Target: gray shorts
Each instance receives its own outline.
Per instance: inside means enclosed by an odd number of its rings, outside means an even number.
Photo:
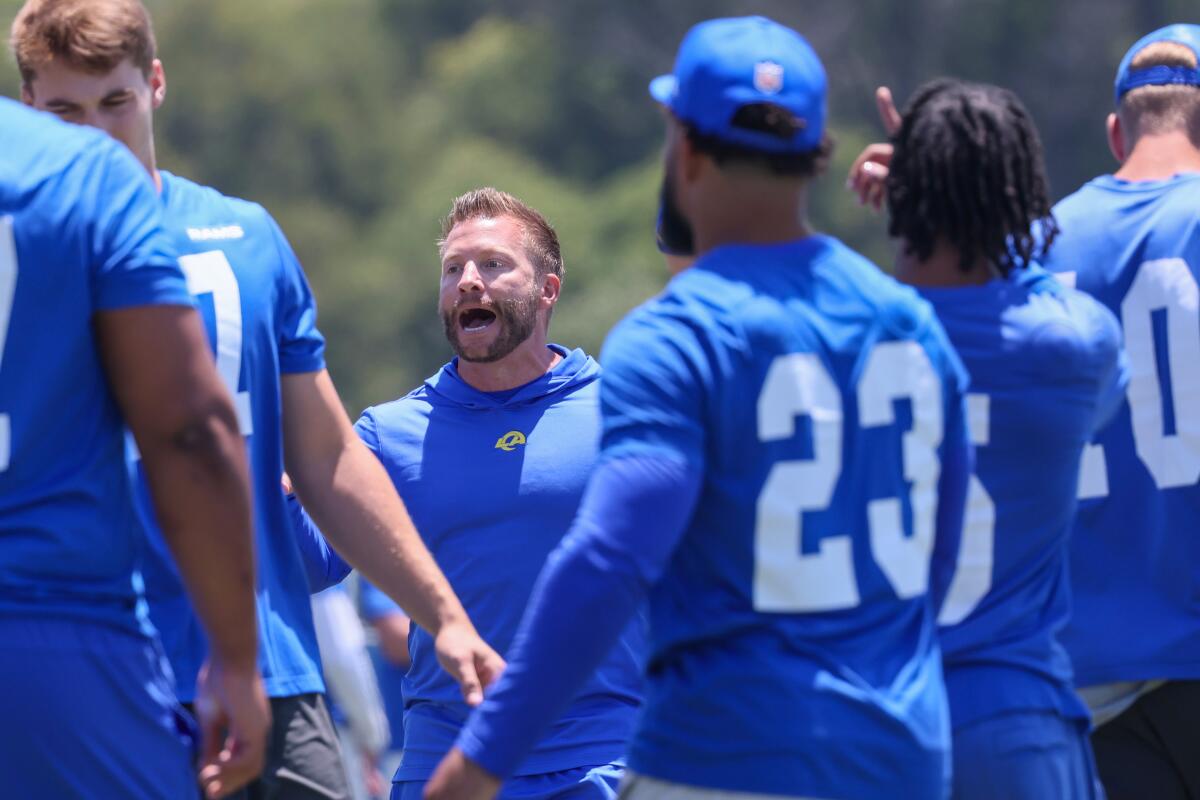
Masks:
[[[699,787],[665,781],[635,773],[627,769],[621,782],[618,800],[806,800],[803,798],[731,791]]]
[[[286,697],[271,697],[272,725],[265,756],[265,767],[261,777],[230,797],[234,800],[346,800],[350,797],[342,762],[337,733],[322,695],[311,693]]]

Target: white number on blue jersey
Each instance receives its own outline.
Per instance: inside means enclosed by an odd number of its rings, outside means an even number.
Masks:
[[[905,536],[901,500],[897,498],[870,501],[867,508],[871,547],[875,560],[901,599],[908,599],[924,593],[927,587],[934,536],[940,463],[937,454],[944,433],[941,383],[924,350],[914,341],[880,343],[870,352],[858,389],[860,423],[865,428],[895,424],[893,401],[906,397],[912,401],[912,428],[902,438],[902,458],[905,479],[911,482],[910,498],[913,526],[912,536]]]
[[[828,508],[841,472],[843,421],[841,392],[817,356],[801,353],[778,357],[771,364],[758,401],[758,434],[761,442],[789,439],[795,432],[795,418],[806,414],[813,424],[813,459],[778,462],[772,467],[758,499],[755,535],[754,606],[758,611],[792,613],[828,611],[856,607],[861,599],[854,569],[850,535],[823,537],[815,554],[801,552],[803,513]],[[941,382],[923,349],[914,342],[881,343],[869,354],[857,393],[862,426],[871,427],[894,424],[893,400],[907,396],[913,407],[913,428],[902,437],[904,475],[912,484],[910,499],[914,522],[913,536],[904,536],[900,500],[893,498],[872,501],[867,508],[872,555],[900,598],[914,597],[926,591],[936,515],[936,486],[941,467],[936,453],[943,436]]]
[[[1121,306],[1121,318],[1130,370],[1128,393],[1135,450],[1160,490],[1200,483],[1200,288],[1186,261],[1180,258],[1151,260],[1141,264]],[[1157,310],[1166,313],[1166,345],[1171,385],[1171,399],[1175,415],[1175,434],[1166,434],[1163,416],[1163,378],[1159,373],[1153,330],[1153,315]],[[1100,445],[1089,445],[1084,453],[1078,497],[1084,499],[1108,495],[1105,453]],[[1067,285],[1075,286],[1075,273],[1065,273],[1059,276]]]
[[[800,552],[803,512],[822,509],[829,505],[841,468],[843,419],[841,393],[816,354],[801,353],[778,357],[771,364],[758,401],[758,437],[763,443],[793,437],[796,416],[807,415],[812,420],[813,459],[806,461],[785,461],[773,465],[757,501],[755,544],[754,605],[757,610],[772,612],[809,612],[855,607],[860,601],[854,573],[850,536],[837,536],[821,539],[817,554],[805,555]]]
[[[1130,368],[1128,393],[1136,451],[1160,489],[1191,485],[1200,481],[1200,289],[1186,262],[1178,257],[1143,262],[1122,304],[1121,313]],[[1153,334],[1152,314],[1160,309],[1166,313],[1166,345],[1170,376],[1171,394],[1175,415],[1175,434],[1165,435],[1163,415],[1163,376],[1159,374]]]
[[[994,564],[995,503],[977,476],[973,473],[970,478],[961,544],[953,578],[938,620],[939,625],[955,625],[962,621],[973,611],[991,588]],[[967,398],[969,431],[973,444],[977,447],[986,446],[990,440],[990,396],[981,394],[969,394]]]
[[[212,294],[216,321],[216,359],[218,371],[234,398],[241,435],[248,436],[253,430],[249,391],[238,391],[241,372],[243,329],[239,284],[224,251],[214,250],[180,257],[179,261],[186,278],[189,292],[194,295]]]
[[[18,267],[12,218],[7,216],[0,218],[0,367],[2,367],[3,355],[14,301]],[[11,454],[11,421],[8,414],[0,413],[0,472],[6,471],[9,467]]]

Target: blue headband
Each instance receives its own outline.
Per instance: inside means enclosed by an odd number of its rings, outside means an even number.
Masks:
[[[1124,94],[1133,89],[1150,85],[1187,85],[1200,86],[1200,69],[1178,66],[1157,66],[1134,70],[1130,68],[1136,55],[1149,45],[1160,42],[1167,42],[1188,47],[1200,60],[1200,24],[1172,24],[1154,31],[1138,40],[1125,54],[1119,65],[1114,83],[1114,101],[1118,107]]]
[[[1118,104],[1124,94],[1133,89],[1150,85],[1185,85],[1200,86],[1200,69],[1181,66],[1158,65],[1126,73],[1116,87],[1116,100]]]

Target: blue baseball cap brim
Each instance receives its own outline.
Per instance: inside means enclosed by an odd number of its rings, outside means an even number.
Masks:
[[[1177,66],[1157,66],[1131,71],[1130,66],[1135,56],[1149,45],[1158,42],[1171,42],[1191,48],[1200,67],[1200,25],[1190,24],[1174,24],[1159,29],[1139,39],[1126,53],[1119,66],[1114,84],[1114,102],[1119,105],[1122,97],[1130,90],[1148,85],[1183,85],[1200,86],[1200,68]]]
[[[797,31],[760,16],[707,20],[690,29],[679,48],[673,72],[651,80],[649,94],[699,133],[748,149],[774,154],[797,154],[817,150],[824,135],[827,81],[823,66],[809,43]],[[791,114],[798,128],[789,139],[733,124],[736,114],[742,107],[762,103],[776,105]]]
[[[669,107],[678,89],[678,82],[674,75],[668,74],[657,76],[649,83],[649,93],[655,100],[664,105]]]

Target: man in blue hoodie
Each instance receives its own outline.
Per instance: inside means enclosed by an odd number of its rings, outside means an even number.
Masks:
[[[455,358],[406,397],[368,409],[355,426],[364,443],[378,456],[405,501],[414,522],[484,639],[500,652],[508,650],[542,565],[569,528],[596,457],[599,440],[598,365],[589,355],[546,342],[549,323],[561,286],[563,267],[557,236],[542,215],[508,194],[487,187],[458,197],[443,224],[439,310]],[[503,788],[503,797],[614,797],[621,761],[641,698],[642,623],[636,620]],[[392,799],[420,798],[426,780],[454,742],[470,711],[454,683],[438,666],[430,635],[414,623],[409,640],[412,665],[405,678],[404,757],[394,779]]]

